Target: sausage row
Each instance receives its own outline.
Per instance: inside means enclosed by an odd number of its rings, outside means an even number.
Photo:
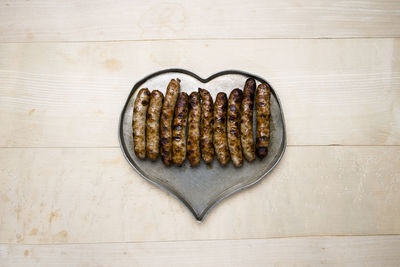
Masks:
[[[169,82],[165,96],[158,90],[150,92],[146,87],[139,91],[134,103],[132,126],[133,131],[134,151],[138,158],[143,159],[147,157],[154,162],[159,156],[166,166],[173,164],[181,166],[187,157],[191,166],[198,166],[201,157],[205,163],[212,163],[215,154],[218,161],[221,165],[227,165],[231,159],[234,166],[239,167],[243,164],[243,157],[250,162],[255,160],[256,156],[262,159],[267,155],[270,133],[269,127],[270,113],[270,88],[268,84],[260,84],[256,89],[256,81],[252,78],[248,78],[245,83],[243,91],[239,89],[234,89],[229,96],[222,92],[217,94],[215,104],[208,90],[199,88],[198,92],[193,92],[189,95],[180,91],[180,79],[173,79]],[[256,110],[256,140],[253,139],[253,124],[254,102]]]

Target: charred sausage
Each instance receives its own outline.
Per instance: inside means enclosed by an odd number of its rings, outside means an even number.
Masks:
[[[158,158],[159,152],[159,143],[160,137],[159,130],[160,126],[159,124],[160,116],[163,100],[163,94],[157,90],[152,90],[150,97],[150,102],[147,114],[146,127],[146,145],[147,155],[149,159],[154,161]]]
[[[173,163],[181,167],[186,157],[186,130],[188,111],[188,102],[189,96],[184,92],[179,93],[179,94],[175,108],[175,113],[173,123],[172,145],[173,155]]]
[[[202,159],[208,164],[212,162],[214,156],[213,139],[213,102],[212,97],[208,91],[204,89],[199,88],[199,92],[202,100],[201,107],[201,122],[200,135],[201,133],[200,139],[201,151]]]
[[[227,95],[222,92],[217,94],[214,107],[214,135],[213,140],[216,156],[218,160],[221,165],[225,165],[230,161],[230,157],[227,140],[226,124],[227,110],[228,102]]]
[[[247,161],[251,162],[251,161],[255,160],[255,146],[253,136],[253,116],[254,96],[256,88],[256,82],[252,77],[246,80],[243,92],[243,98],[241,106],[241,122],[240,126],[241,138],[241,143],[243,151],[243,154]]]
[[[170,166],[172,162],[172,123],[174,112],[175,106],[178,96],[180,88],[180,79],[172,79],[168,85],[163,104],[161,117],[160,124],[160,150],[161,158],[163,162],[166,166]]]
[[[147,88],[142,88],[139,92],[135,100],[134,105],[132,124],[133,134],[134,148],[135,154],[138,158],[143,159],[146,157],[146,137],[145,133],[146,127],[146,116],[149,104],[150,92]]]
[[[243,94],[240,89],[234,89],[231,93],[229,97],[228,104],[228,119],[227,123],[228,139],[228,144],[231,157],[233,163],[235,167],[240,167],[243,163],[242,149],[240,139],[240,111]]]
[[[201,114],[200,97],[198,92],[192,92],[189,97],[189,105],[188,126],[187,149],[187,156],[191,166],[193,167],[199,165],[200,161],[200,122]]]
[[[269,126],[270,112],[270,88],[268,84],[263,83],[258,86],[256,93],[256,117],[257,121],[256,142],[256,154],[259,158],[263,158],[267,155],[268,151],[268,147],[270,134]]]

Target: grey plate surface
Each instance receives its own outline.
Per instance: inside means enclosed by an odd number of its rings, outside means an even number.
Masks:
[[[181,91],[191,93],[200,87],[209,90],[215,102],[216,93],[224,91],[227,95],[235,88],[243,89],[244,83],[248,77],[253,77],[257,83],[268,83],[264,79],[242,71],[230,70],[217,73],[206,79],[202,79],[192,72],[181,69],[168,69],[157,72],[146,77],[135,84],[121,113],[119,129],[119,140],[124,155],[130,164],[142,177],[177,197],[193,214],[198,221],[202,221],[210,209],[227,197],[258,182],[268,174],[278,163],[283,156],[286,145],[286,136],[284,119],[279,99],[272,87],[271,98],[271,131],[269,151],[266,158],[249,163],[244,160],[243,167],[235,168],[231,162],[225,167],[221,166],[215,158],[211,165],[207,165],[203,162],[196,168],[191,167],[187,160],[182,167],[165,167],[160,159],[154,162],[147,160],[141,160],[136,157],[133,148],[133,140],[131,124],[134,100],[140,88],[158,89],[165,95],[167,85],[172,78],[179,78],[181,82]]]

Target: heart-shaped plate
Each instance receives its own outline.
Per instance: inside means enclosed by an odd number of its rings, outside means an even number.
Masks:
[[[252,76],[258,83],[267,83],[267,81],[255,75],[241,71],[231,70],[223,71],[204,79],[189,71],[181,69],[167,69],[152,74],[137,82],[132,89],[121,113],[119,128],[119,138],[121,148],[125,157],[133,168],[145,179],[170,193],[181,201],[192,213],[198,221],[202,221],[211,208],[227,197],[258,182],[274,169],[284,154],[286,143],[286,136],[284,118],[279,99],[271,86],[271,101],[270,141],[267,158],[249,163],[244,160],[243,167],[235,168],[231,162],[226,166],[221,166],[216,159],[209,165],[202,162],[198,167],[192,168],[186,159],[182,167],[173,166],[169,167],[164,166],[160,159],[154,162],[147,160],[141,160],[136,157],[133,149],[132,116],[134,100],[140,88],[158,89],[165,95],[166,87],[171,79],[178,77],[181,81],[181,91],[189,94],[200,87],[209,90],[214,100],[218,92],[224,92],[229,96],[230,92],[235,88],[243,89],[246,79]]]

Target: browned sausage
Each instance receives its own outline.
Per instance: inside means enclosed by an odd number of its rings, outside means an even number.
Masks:
[[[188,126],[187,149],[187,156],[190,163],[192,167],[199,165],[200,161],[200,119],[201,115],[200,98],[198,92],[192,92],[189,97],[189,107]]]
[[[270,110],[270,89],[269,85],[265,84],[260,84],[257,89],[256,94],[256,116],[257,120],[256,143],[256,154],[259,158],[263,158],[267,155],[268,151],[268,147],[270,134],[269,128]]]
[[[180,87],[180,79],[172,79],[168,85],[163,104],[161,117],[160,124],[160,155],[163,162],[166,166],[170,166],[172,162],[172,123],[176,101],[179,93]]]
[[[147,114],[146,127],[146,145],[147,155],[149,159],[154,161],[158,158],[159,152],[159,142],[160,138],[159,131],[160,126],[159,123],[160,116],[163,100],[163,94],[157,90],[152,90],[150,97],[150,102]]]
[[[218,160],[221,165],[225,165],[230,161],[230,157],[227,140],[226,124],[227,110],[228,100],[226,94],[222,92],[217,94],[214,107],[214,136],[213,141],[216,155]]]
[[[212,162],[214,157],[213,138],[213,102],[212,97],[208,91],[204,89],[198,88],[202,100],[201,109],[201,122],[200,135],[201,133],[200,141],[202,158],[207,164]]]
[[[175,109],[173,124],[172,144],[173,156],[173,163],[179,166],[182,165],[186,157],[186,130],[188,111],[188,100],[189,98],[186,92],[181,92],[178,97]]]
[[[243,92],[243,98],[241,108],[241,123],[240,127],[241,133],[241,143],[243,151],[243,154],[247,161],[251,162],[251,161],[255,160],[255,146],[253,136],[253,116],[254,96],[256,88],[256,82],[252,77],[246,80]]]
[[[228,139],[228,144],[231,157],[233,163],[235,167],[239,167],[243,164],[242,149],[240,139],[240,111],[243,94],[240,89],[234,89],[231,93],[229,97],[228,104],[228,119],[227,123]]]
[[[133,134],[134,148],[135,153],[138,158],[143,159],[146,157],[146,143],[145,145],[146,137],[145,133],[146,127],[146,116],[149,103],[150,91],[146,88],[144,88],[139,91],[134,103],[134,107],[132,123]]]

